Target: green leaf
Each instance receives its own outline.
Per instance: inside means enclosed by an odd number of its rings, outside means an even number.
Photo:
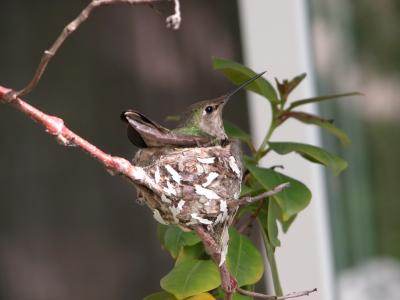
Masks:
[[[214,262],[210,260],[200,260],[192,259],[181,263],[175,266],[166,276],[161,279],[160,284],[163,289],[175,296],[178,300],[212,290],[220,285],[220,277],[218,269]]]
[[[279,218],[280,212],[279,208],[275,201],[271,200],[268,203],[267,227],[267,231],[269,240],[273,247],[278,247],[281,245],[278,236],[278,232],[277,219]]]
[[[307,144],[286,142],[270,142],[269,145],[271,149],[280,154],[284,155],[292,152],[296,152],[301,155],[305,158],[313,162],[319,163],[326,166],[331,169],[334,174],[336,175],[340,174],[343,170],[347,168],[347,162],[343,159],[321,148]]]
[[[213,57],[213,65],[214,69],[222,71],[224,75],[237,85],[255,76],[257,73],[245,66],[236,62],[229,60],[217,57]],[[262,77],[250,84],[245,88],[257,93],[265,97],[272,103],[278,103],[279,101],[277,94],[271,83]]]
[[[303,73],[299,75],[290,80],[285,79],[280,82],[279,81],[279,80],[275,78],[276,84],[282,100],[284,102],[286,101],[289,95],[302,81],[306,77],[306,73]]]
[[[186,232],[182,231],[179,227],[172,225],[167,228],[164,238],[165,247],[171,254],[175,258],[177,257],[180,250],[183,246],[191,246],[197,244],[202,240],[197,236],[195,232]]]
[[[269,199],[265,204],[258,214],[258,218],[259,222],[262,226],[262,228],[265,232],[271,245],[275,248],[280,246],[280,241],[278,238],[278,231],[277,220],[281,218],[281,212],[278,205],[274,199]]]
[[[290,79],[289,86],[289,92],[291,92],[305,79],[307,75],[306,73],[303,73],[295,77],[291,80]]]
[[[233,300],[252,300],[254,299],[248,296],[246,296],[236,293],[234,293],[232,299]]]
[[[205,254],[204,248],[202,243],[198,243],[192,246],[188,246],[182,247],[178,255],[175,263],[176,265],[185,261],[192,259],[201,259]]]
[[[307,104],[312,103],[320,102],[328,100],[331,100],[336,98],[354,96],[360,96],[364,95],[358,92],[350,92],[352,93],[347,93],[328,95],[322,96],[309,98],[295,101],[290,104],[289,109],[290,110],[296,107]]]
[[[287,220],[283,220],[281,217],[279,220],[282,226],[283,232],[286,233],[287,233],[291,225],[297,216],[297,215],[298,214],[294,215]]]
[[[305,208],[309,203],[311,199],[311,192],[304,184],[294,179],[276,171],[270,169],[258,167],[253,164],[246,164],[247,167],[256,180],[267,190],[269,190],[282,183],[290,182],[290,186],[272,197],[272,198],[276,200],[282,211],[282,217],[285,221]]]
[[[279,296],[283,295],[283,293],[280,281],[279,274],[276,262],[275,255],[275,249],[270,243],[264,230],[261,231],[261,232],[263,239],[264,244],[266,251],[267,256],[270,267],[275,292],[277,296]]]
[[[227,264],[228,268],[231,273],[236,279],[239,286],[247,285],[252,284],[258,282],[261,278],[263,274],[264,270],[263,261],[262,257],[258,250],[254,245],[252,241],[245,236],[238,233],[235,229],[231,228],[229,232],[230,237],[229,244],[229,248],[227,256]]]
[[[215,299],[211,294],[207,293],[203,293],[196,295],[186,299],[187,300],[215,300]]]
[[[157,292],[159,293],[154,293],[145,297],[143,300],[176,300],[176,298],[172,295],[166,292]]]
[[[250,149],[254,150],[254,146],[252,143],[251,136],[243,130],[232,123],[228,121],[224,121],[224,127],[225,131],[230,138],[232,139],[236,139],[248,145]]]
[[[265,191],[265,190],[257,181],[253,180],[255,182],[253,183],[252,181],[251,185],[242,185],[240,197],[247,195],[255,196]]]
[[[240,197],[241,195],[241,197],[247,195],[251,194],[253,192],[254,188],[245,184],[242,184],[241,189]]]
[[[307,124],[311,124],[319,126],[337,137],[343,145],[347,145],[351,143],[351,142],[348,136],[340,129],[333,125],[331,120],[329,120],[321,119],[320,117],[306,113],[300,112],[291,112],[289,117],[292,117],[302,122]]]

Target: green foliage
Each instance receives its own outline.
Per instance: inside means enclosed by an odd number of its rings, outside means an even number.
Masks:
[[[247,296],[241,295],[237,293],[234,293],[233,298],[232,300],[251,300],[254,299]]]
[[[198,259],[205,258],[205,254],[203,246],[201,243],[198,243],[192,246],[186,246],[181,248],[175,262],[176,265],[182,262],[192,259]]]
[[[177,258],[178,254],[183,246],[193,246],[201,241],[199,237],[193,232],[186,232],[182,231],[179,227],[172,225],[167,227],[167,229],[164,233],[164,244],[165,248],[169,251],[173,258]]]
[[[250,134],[231,123],[225,122],[225,130],[229,137],[238,140],[249,147],[252,156],[244,156],[244,162],[247,169],[240,195],[254,196],[272,189],[281,183],[291,183],[288,188],[264,200],[241,207],[235,217],[240,225],[247,215],[251,214],[251,220],[257,220],[262,234],[265,249],[272,274],[275,292],[278,296],[283,294],[275,258],[275,249],[280,246],[278,223],[286,233],[297,216],[311,202],[311,191],[297,179],[289,177],[273,168],[260,167],[258,162],[272,151],[282,155],[294,152],[310,161],[328,167],[336,176],[347,167],[347,161],[317,146],[294,142],[270,142],[275,129],[291,118],[308,125],[316,125],[337,137],[344,146],[351,141],[345,133],[333,125],[333,121],[292,109],[309,104],[344,97],[359,95],[359,93],[349,93],[316,97],[288,102],[290,95],[301,83],[307,75],[302,73],[290,80],[275,80],[276,88],[267,80],[261,77],[245,88],[266,98],[271,107],[272,119],[270,127],[260,147],[256,148],[253,143]],[[179,227],[159,225],[157,232],[158,237],[163,246],[176,261],[174,267],[161,281],[161,286],[165,291],[148,296],[143,300],[198,300],[221,299],[224,295],[220,285],[219,269],[206,253],[203,245],[193,232],[183,232]],[[253,242],[235,229],[231,228],[228,254],[226,260],[229,271],[237,280],[239,286],[251,289],[262,277],[264,270],[263,258]],[[236,62],[220,58],[213,58],[213,66],[233,82],[239,84],[254,76],[256,72]],[[250,300],[252,298],[234,293],[233,300]]]
[[[255,246],[252,241],[242,234],[239,234],[236,230],[232,228],[229,233],[230,237],[229,245],[229,249],[227,257],[227,263],[228,269],[232,275],[236,278],[239,286],[253,284],[259,281],[263,274],[264,270],[262,257],[259,251]]]
[[[212,260],[204,260],[190,259],[176,265],[166,276],[161,279],[160,284],[163,289],[172,294],[179,300],[217,288],[220,284],[220,277],[218,268]]]
[[[188,300],[215,300],[215,299],[211,294],[207,293],[202,293],[200,294],[199,294],[189,298],[186,299]]]
[[[306,113],[293,111],[294,112],[290,112],[290,117],[299,121],[303,123],[308,124],[316,125],[332,134],[336,136],[342,144],[343,145],[349,145],[351,142],[348,136],[342,130],[338,128],[334,125],[332,120],[328,120],[309,114]]]
[[[269,145],[271,149],[278,153],[284,155],[293,152],[297,152],[309,161],[319,163],[326,166],[331,169],[334,174],[337,175],[341,173],[347,166],[347,162],[341,158],[321,148],[310,145],[298,143],[280,142],[270,142]]]
[[[295,179],[292,178],[271,169],[258,167],[252,164],[246,164],[247,168],[254,177],[264,188],[267,191],[280,184],[289,182],[290,186],[281,192],[273,196],[272,198],[277,201],[282,213],[283,220],[287,220],[305,208],[309,203],[311,199],[311,192],[305,185]]]
[[[267,212],[265,217],[266,219],[262,224],[263,229],[266,233],[270,242],[273,247],[279,247],[280,245],[280,241],[278,237],[278,230],[277,221],[279,218],[280,214],[280,210],[278,206],[275,201],[269,199],[268,203],[268,207],[266,211]],[[260,219],[262,219],[262,214],[260,214]]]
[[[294,101],[290,104],[289,109],[291,110],[296,107],[311,103],[321,102],[323,101],[336,99],[341,97],[360,96],[363,94],[356,92],[350,92],[352,93],[347,93],[330,95],[315,97],[305,99]]]
[[[253,146],[250,134],[244,131],[232,123],[227,121],[224,121],[224,128],[227,135],[232,139],[236,139],[247,145],[250,149],[250,150],[254,152],[255,150],[254,146]]]
[[[166,292],[157,292],[159,293],[154,293],[150,295],[149,295],[142,300],[176,300],[176,298],[172,295]]]

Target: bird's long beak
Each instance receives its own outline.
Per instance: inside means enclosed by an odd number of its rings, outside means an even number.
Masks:
[[[233,90],[225,95],[224,98],[224,104],[226,104],[228,102],[229,98],[242,89],[251,83],[256,80],[264,74],[267,72],[265,71],[264,71],[247,80],[241,84]]]

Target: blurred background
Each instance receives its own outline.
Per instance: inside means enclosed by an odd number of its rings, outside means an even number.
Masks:
[[[311,230],[303,229],[301,220],[307,220],[308,211],[290,231],[304,242],[282,245],[283,288],[288,291],[318,287],[321,291],[309,299],[395,299],[400,293],[400,205],[397,186],[400,174],[400,104],[398,97],[400,69],[400,4],[395,0],[373,1],[325,0],[304,1],[186,0],[182,2],[183,23],[179,32],[165,29],[165,19],[172,11],[172,3],[157,4],[156,9],[145,6],[114,5],[96,10],[88,21],[68,39],[50,65],[37,89],[25,99],[47,113],[62,117],[70,128],[108,153],[130,158],[135,150],[126,137],[124,125],[119,121],[119,112],[132,107],[167,126],[174,126],[164,121],[164,116],[175,114],[194,101],[219,96],[233,87],[222,75],[212,69],[211,56],[218,56],[244,62],[258,71],[268,70],[268,78],[290,78],[304,71],[309,73],[304,93],[324,94],[355,91],[363,92],[365,97],[346,99],[314,107],[323,117],[335,119],[335,124],[346,131],[354,142],[344,149],[332,138],[315,130],[311,139],[344,157],[350,162],[348,169],[338,178],[318,170],[313,203],[327,203],[321,208],[312,206]],[[156,239],[156,225],[149,210],[135,203],[135,190],[120,178],[110,176],[99,164],[77,149],[61,147],[39,127],[15,110],[3,105],[0,113],[0,299],[24,300],[69,299],[142,299],[145,295],[159,290],[159,279],[167,273],[173,262]],[[89,1],[2,0],[0,4],[0,85],[19,89],[30,80],[44,50],[48,48],[65,25],[76,16]],[[251,102],[247,104],[244,93],[237,96],[225,110],[225,118],[254,133],[265,124],[259,124]],[[317,270],[309,279],[299,260]],[[291,285],[296,276],[308,284]],[[301,251],[303,243],[309,245],[315,242],[317,246]],[[304,129],[295,123],[296,133]],[[317,282],[318,274],[323,274],[321,283]],[[309,169],[299,169],[306,176]],[[290,267],[283,266],[284,262],[291,261]],[[255,38],[260,47],[253,47]],[[285,47],[285,40],[293,43]],[[259,60],[260,55],[270,60]]]
[[[334,178],[327,174],[334,263],[341,299],[395,299],[400,291],[400,220],[398,213],[400,206],[398,187],[400,176],[400,84],[400,2],[395,0],[369,1],[324,0],[311,2],[310,8],[311,28],[318,93],[334,93],[338,91],[358,90],[366,95],[364,97],[321,105],[320,109],[323,116],[333,116],[337,125],[349,133],[352,143],[350,147],[343,148],[333,139],[323,134],[323,143],[350,161],[348,170],[341,176]]]

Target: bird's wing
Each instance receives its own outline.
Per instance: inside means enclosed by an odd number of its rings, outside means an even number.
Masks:
[[[129,110],[121,113],[121,119],[128,124],[127,132],[129,140],[135,145],[141,148],[150,147],[176,146],[182,147],[203,146],[210,144],[210,138],[205,136],[199,136],[189,135],[171,131],[168,129],[149,119],[139,112],[133,110]]]

